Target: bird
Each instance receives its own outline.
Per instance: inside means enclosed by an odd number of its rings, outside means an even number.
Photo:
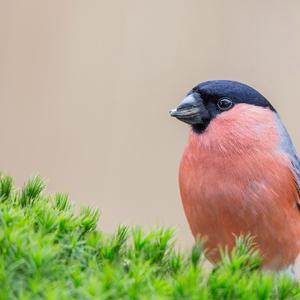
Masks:
[[[199,84],[190,90],[177,107],[169,112],[171,116],[190,125],[189,136],[179,166],[179,189],[184,210],[193,236],[204,238],[209,261],[216,263],[220,258],[219,247],[231,249],[235,246],[235,237],[248,234],[252,236],[262,258],[262,268],[277,271],[292,269],[300,250],[300,205],[299,201],[300,173],[300,162],[291,138],[278,113],[269,101],[255,89],[241,82],[229,80],[211,80]]]

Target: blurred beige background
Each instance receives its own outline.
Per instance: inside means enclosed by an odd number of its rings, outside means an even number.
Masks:
[[[188,90],[197,83],[209,79],[233,79],[242,81],[254,86],[272,101],[281,114],[296,145],[300,149],[299,119],[300,95],[300,0],[278,1],[237,1],[123,0],[115,1],[93,0],[0,0],[0,167],[15,177],[17,184],[21,185],[29,175],[38,173],[48,180],[50,191],[67,191],[73,201],[81,205],[98,206],[102,212],[100,227],[111,232],[119,223],[140,224],[148,228],[160,224],[177,227],[177,236],[182,245],[190,245],[192,239],[181,207],[177,182],[177,170],[180,157],[187,138],[188,127],[168,117],[168,110],[176,105]]]

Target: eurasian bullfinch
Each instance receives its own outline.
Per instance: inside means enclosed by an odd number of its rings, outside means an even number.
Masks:
[[[263,267],[274,270],[283,270],[293,264],[300,250],[300,216],[299,205],[300,163],[290,137],[277,112],[267,99],[254,89],[240,82],[224,80],[217,80],[202,83],[193,88],[176,108],[170,111],[171,116],[191,125],[188,141],[181,160],[179,174],[180,192],[185,212],[193,235],[206,238],[206,246],[210,254],[209,259],[215,263],[219,257],[218,251],[214,251],[218,246],[232,248],[236,235],[251,234],[263,258]]]

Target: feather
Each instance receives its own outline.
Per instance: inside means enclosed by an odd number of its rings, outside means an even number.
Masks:
[[[294,174],[295,178],[297,184],[298,194],[300,194],[300,162],[294,146],[292,142],[289,134],[281,120],[278,114],[276,112],[275,117],[275,121],[278,129],[278,133],[281,141],[279,145],[279,151],[286,154],[289,158],[290,159]],[[297,200],[298,205],[300,204],[299,201],[299,197]]]

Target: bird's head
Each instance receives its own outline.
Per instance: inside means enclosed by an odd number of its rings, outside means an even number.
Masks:
[[[274,109],[267,99],[254,89],[247,85],[236,81],[222,80],[214,80],[201,83],[193,88],[176,108],[170,111],[170,115],[186,123],[190,124],[197,133],[202,133],[207,128],[211,121],[219,115],[224,113],[228,114],[232,108],[239,104],[246,104],[258,106],[271,109],[271,110],[276,111]]]

